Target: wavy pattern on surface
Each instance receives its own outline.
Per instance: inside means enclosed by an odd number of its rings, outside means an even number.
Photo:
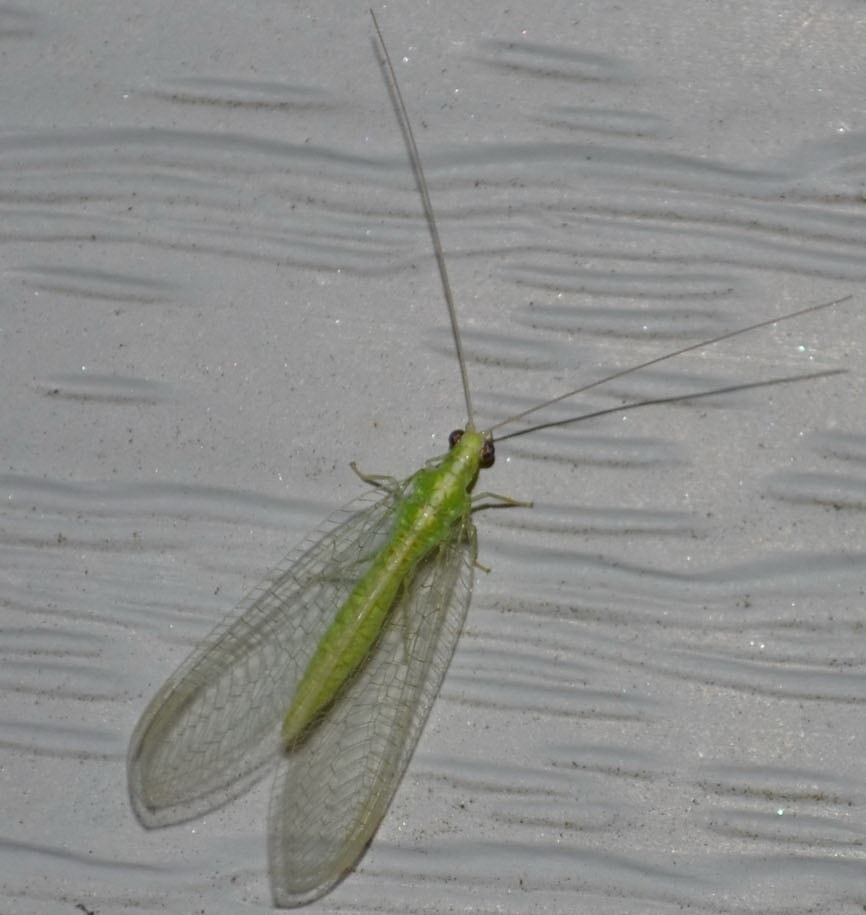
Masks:
[[[480,570],[464,633],[404,783],[357,873],[309,911],[669,914],[863,912],[866,829],[864,608],[866,448],[863,412],[866,139],[855,131],[863,27],[837,10],[816,13],[764,44],[743,42],[785,6],[744,19],[736,47],[710,46],[696,80],[655,30],[661,11],[635,12],[640,41],[620,19],[536,23],[526,36],[474,3],[388,22],[448,255],[482,425],[671,349],[851,291],[851,303],[664,363],[550,409],[556,420],[637,400],[842,367],[850,374],[622,413],[502,443],[485,488],[535,502],[535,508],[478,513]],[[203,911],[219,913],[267,904],[265,787],[186,827],[144,833],[127,807],[124,764],[129,737],[148,700],[188,652],[284,552],[360,488],[345,463],[404,476],[442,449],[447,430],[461,422],[453,353],[413,178],[368,44],[366,9],[320,4],[315,19],[275,8],[261,19],[199,4],[175,6],[168,22],[126,4],[65,19],[7,4],[0,9],[8,88],[0,145],[0,378],[4,414],[0,429],[0,767],[6,816],[0,831],[0,908],[21,913]],[[679,4],[670,35],[701,13]],[[727,132],[736,156],[715,151]]]

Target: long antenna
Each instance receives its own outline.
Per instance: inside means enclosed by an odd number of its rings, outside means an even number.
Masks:
[[[372,7],[370,13],[373,23],[392,100],[407,147],[429,230],[448,312],[459,366],[467,413],[467,428],[474,428],[474,413],[472,407],[468,375],[460,331],[443,249],[424,171],[408,113],[385,41]],[[566,392],[501,421],[487,429],[487,434],[567,399],[641,370],[679,356],[732,338],[752,331],[840,304],[853,298],[849,295],[835,300],[806,307],[796,311],[774,317],[692,344],[624,369]],[[794,381],[843,373],[844,369],[775,379],[710,391],[627,404],[567,419],[545,422],[501,436],[500,439],[516,437],[532,431],[567,424],[588,418],[640,407],[698,398],[743,388],[786,383]]]
[[[409,153],[430,234],[451,324],[452,333],[459,365],[467,415],[467,428],[474,428],[474,417],[471,400],[468,376],[460,332],[443,250],[426,179],[408,114],[386,44],[375,15],[371,7],[370,13],[378,40],[393,102]]]
[[[640,408],[668,404],[681,403],[753,389],[824,378],[847,373],[847,369],[830,369],[812,373],[772,378],[756,381],[739,383],[723,387],[626,403],[600,409],[563,419],[546,421],[497,437],[498,442],[543,430],[572,424],[578,422],[626,412],[631,412]]]
[[[799,310],[764,320],[687,346],[621,370],[562,394],[501,421],[488,429],[488,433],[526,417],[562,401],[622,377],[673,358],[761,328],[834,306],[849,300],[852,296],[848,295],[832,301],[809,306]],[[571,419],[544,423],[500,438],[509,438],[541,428],[567,424],[587,417],[579,416]],[[602,412],[615,412],[629,409],[630,405],[624,405]],[[776,379],[769,383],[778,383],[797,380],[793,378]],[[675,400],[707,395],[682,395],[671,399]],[[650,402],[661,403],[670,402],[670,398]],[[765,382],[756,382],[754,386],[761,386]],[[630,406],[643,406],[643,402]],[[813,377],[806,374],[803,379]],[[836,372],[829,372],[825,374],[836,374]]]

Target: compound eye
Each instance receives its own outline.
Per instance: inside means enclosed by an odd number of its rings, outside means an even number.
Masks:
[[[493,465],[495,458],[495,451],[494,444],[492,439],[486,439],[482,447],[480,460],[481,468],[488,468]]]
[[[449,445],[449,449],[453,449],[462,438],[465,430],[458,429],[451,432],[448,439]]]

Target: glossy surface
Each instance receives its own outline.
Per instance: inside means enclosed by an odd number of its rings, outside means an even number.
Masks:
[[[97,912],[268,911],[270,903],[263,834],[267,785],[189,826],[144,833],[127,806],[124,764],[129,736],[150,696],[230,607],[298,540],[362,488],[346,463],[405,477],[444,444],[463,411],[426,231],[370,45],[367,4],[263,5],[254,14],[198,4],[3,8],[6,85],[2,149],[3,531],[0,585],[0,756],[6,813],[0,860],[3,908],[27,915],[67,915],[78,901]],[[866,485],[863,310],[855,306],[762,334],[619,383],[593,405],[822,366],[851,368],[844,379],[670,407],[503,444],[485,486],[536,504],[478,517],[482,564],[465,632],[406,777],[360,869],[309,913],[501,909],[518,914],[786,913],[793,905],[847,915],[862,910],[866,675],[862,639]],[[862,8],[776,2],[736,10],[715,3],[527,8],[474,3],[421,5],[382,17],[417,124],[461,310],[481,426],[580,381],[772,313],[852,292],[864,302]]]

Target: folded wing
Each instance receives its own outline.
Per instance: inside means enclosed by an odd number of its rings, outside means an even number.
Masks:
[[[281,751],[280,729],[284,713],[311,656],[352,587],[390,535],[396,506],[411,480],[382,492],[370,492],[331,517],[291,553],[194,651],[158,692],[140,719],[130,743],[127,764],[130,797],[138,819],[148,828],[164,826],[200,816],[245,792],[275,764]]]
[[[272,791],[268,824],[271,883],[275,906],[287,907],[305,904],[326,893],[352,869],[376,832],[408,764],[457,643],[471,596],[476,554],[475,528],[468,516],[452,530],[450,538],[433,549],[406,584],[368,658],[305,740],[282,757]]]

